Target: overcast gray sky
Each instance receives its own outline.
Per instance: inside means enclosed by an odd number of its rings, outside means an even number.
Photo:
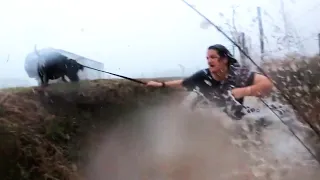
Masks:
[[[45,0],[11,0],[0,2],[0,18],[1,22],[0,35],[1,39],[0,44],[1,78],[10,77],[10,78],[29,79],[24,69],[24,57],[33,50],[35,43],[38,49],[45,47],[52,47],[66,50],[89,58],[104,63],[105,70],[136,77],[142,76],[182,75],[181,66],[184,66],[184,76],[200,68],[206,67],[205,55],[207,46],[218,43],[222,43],[231,49],[231,44],[222,34],[212,27],[206,29],[199,26],[204,20],[188,7],[180,0],[57,0],[53,1]],[[282,54],[276,50],[280,47],[274,39],[284,36],[284,25],[280,9],[280,0],[261,0],[257,1],[249,0],[225,0],[221,1],[203,0],[188,0],[192,4],[214,22],[228,31],[227,21],[231,22],[232,12],[231,5],[237,5],[235,20],[237,29],[245,32],[251,37],[252,57],[259,62],[258,22],[253,21],[256,17],[256,6],[261,6],[263,13],[263,23],[267,40],[266,49],[270,55],[277,56]],[[304,47],[304,53],[314,54],[318,52],[317,35],[320,31],[320,24],[316,23],[320,13],[320,0],[283,0],[289,28],[294,31]]]

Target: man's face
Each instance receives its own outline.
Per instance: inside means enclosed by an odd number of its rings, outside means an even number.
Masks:
[[[225,58],[223,59],[220,57],[216,50],[208,50],[207,53],[207,61],[209,66],[210,72],[214,73],[218,72],[224,67],[225,67],[227,62]]]

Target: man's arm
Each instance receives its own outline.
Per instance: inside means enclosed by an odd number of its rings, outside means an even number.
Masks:
[[[164,86],[168,87],[177,88],[183,88],[183,84],[182,86],[183,82],[183,81],[181,78],[180,80],[176,80],[168,81],[164,82]]]
[[[146,84],[149,86],[158,87],[162,87],[164,85],[165,87],[180,88],[185,88],[189,90],[193,89],[201,78],[204,72],[201,70],[188,77],[184,79],[168,81],[162,83],[160,82],[151,81]]]
[[[273,85],[272,81],[271,81],[265,76],[259,73],[253,72],[251,72],[250,76],[246,84],[246,87],[242,88],[241,88],[243,96],[252,96],[261,97],[267,95],[272,91]]]
[[[41,71],[43,72],[38,71],[38,75],[40,80],[40,83],[41,87],[45,87],[48,86],[49,79],[48,78],[45,72]]]
[[[198,71],[192,75],[186,78],[182,81],[182,86],[188,90],[188,91],[193,90],[199,83],[201,79],[202,81],[205,72],[203,70],[199,70],[201,71]]]
[[[256,96],[258,97],[268,95],[272,91],[273,85],[272,81],[267,78],[267,77],[263,75],[258,73],[254,73],[253,85],[247,87],[251,90],[249,90],[249,96]]]

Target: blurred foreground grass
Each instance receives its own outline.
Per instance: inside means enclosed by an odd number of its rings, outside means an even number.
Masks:
[[[50,86],[46,94],[39,93],[32,91],[32,88],[15,88],[5,89],[0,92],[0,132],[1,136],[0,143],[0,178],[6,180],[35,180],[50,179],[54,180],[75,179],[79,179],[78,175],[81,170],[81,165],[85,163],[87,156],[84,148],[88,142],[87,136],[91,132],[105,131],[121,121],[121,116],[129,112],[155,105],[164,99],[169,100],[170,94],[175,93],[175,90],[154,88],[147,88],[141,85],[123,80],[96,80],[94,81],[84,81],[78,84],[54,84]]]
[[[273,94],[273,98],[288,103],[284,100],[283,95],[289,98],[296,107],[298,111],[304,115],[307,119],[306,120],[313,124],[320,132],[320,56],[308,57],[295,55],[289,56],[286,59],[280,60],[277,59],[268,61],[262,64],[262,67],[267,73],[274,81],[279,87],[283,94],[277,91]]]

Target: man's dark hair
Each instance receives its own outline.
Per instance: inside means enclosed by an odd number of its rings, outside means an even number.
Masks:
[[[228,49],[224,46],[220,44],[216,44],[211,46],[210,47],[209,45],[208,50],[216,50],[220,57],[225,58],[227,58],[228,62],[228,67],[230,67],[230,65],[237,64],[238,62],[233,56]]]

